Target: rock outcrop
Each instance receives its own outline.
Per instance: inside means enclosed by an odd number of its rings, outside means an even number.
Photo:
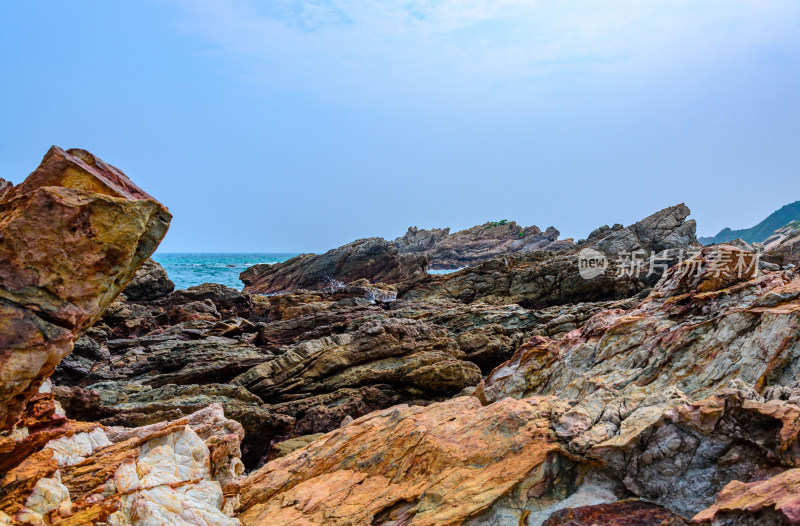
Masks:
[[[126,298],[133,301],[150,301],[159,299],[164,297],[175,290],[175,285],[169,278],[163,267],[158,262],[148,258],[136,272],[130,282],[128,283],[123,292]]]
[[[238,448],[243,432],[239,424],[224,417],[221,406],[212,406],[179,420],[136,429],[108,428],[62,420],[59,434],[49,433],[50,440],[39,449],[0,476],[0,518],[18,524],[55,524],[76,525],[105,523],[130,525],[163,524],[236,526],[240,521],[230,517],[242,472]],[[19,448],[27,439],[16,442]]]
[[[527,307],[538,308],[573,303],[617,300],[631,297],[654,285],[666,269],[691,255],[691,251],[699,248],[694,235],[695,225],[693,220],[686,220],[690,212],[686,205],[678,205],[658,212],[628,227],[601,227],[575,246],[557,253],[541,251],[498,258],[443,276],[429,276],[425,279],[398,286],[400,298],[426,300],[441,298],[466,302],[517,303]],[[607,266],[602,273],[586,277],[581,272],[581,259],[586,254],[592,254],[603,259]]]
[[[72,350],[74,338],[98,319],[165,235],[171,218],[167,209],[137,187],[121,172],[83,150],[63,150],[54,146],[48,151],[41,164],[23,183],[6,190],[0,202],[0,371],[0,430],[7,430],[13,425],[25,403],[53,371],[60,360]]]
[[[714,247],[671,269],[645,301],[633,311],[610,310],[597,313],[587,324],[556,341],[538,335],[483,381],[475,393],[485,406],[468,396],[423,407],[401,406],[366,415],[259,469],[244,482],[239,516],[244,524],[273,523],[346,524],[350,521],[371,524],[616,524],[684,524],[714,520],[720,524],[787,524],[794,520],[794,470],[800,463],[799,434],[800,392],[795,379],[800,360],[800,295],[800,275],[784,271],[752,276],[755,254],[732,247]],[[751,273],[735,274],[738,264],[750,265]]]
[[[490,222],[450,234],[450,228],[427,230],[410,227],[406,233],[392,242],[400,253],[409,253],[427,255],[430,260],[429,269],[457,269],[479,263],[497,257],[540,250],[558,250],[572,246],[572,239],[558,241],[559,231],[552,227],[543,232],[537,226],[521,227],[514,222],[501,221]]]
[[[335,289],[355,281],[365,279],[372,283],[382,283],[391,284],[420,278],[425,276],[428,259],[423,256],[408,254],[400,254],[395,246],[381,238],[370,238],[355,241],[321,255],[311,254],[303,254],[282,263],[256,265],[245,270],[239,278],[244,282],[246,292],[265,294],[294,291],[303,289],[310,290]]]
[[[686,206],[667,208],[629,227],[601,227],[583,241],[558,250],[557,232],[527,229],[521,237],[515,224],[493,224],[458,233],[413,230],[393,244],[379,239],[362,240],[320,256],[304,255],[282,264],[248,269],[245,292],[211,283],[176,291],[161,267],[147,259],[165,230],[169,213],[116,170],[85,152],[53,150],[25,184],[0,189],[0,344],[0,391],[5,429],[0,430],[0,524],[219,525],[582,525],[791,524],[800,521],[797,494],[800,476],[800,271],[771,248],[762,259],[745,243],[697,249]],[[454,265],[473,257],[474,266],[447,276],[427,276],[424,268],[431,258]],[[581,265],[589,255],[606,261],[598,273]],[[642,264],[628,272],[625,256],[642,254]],[[775,246],[788,246],[790,234]]]
[[[581,248],[591,248],[599,251],[609,256],[617,256],[642,251],[648,254],[659,253],[669,250],[685,250],[694,246],[699,246],[696,237],[696,221],[687,219],[691,212],[685,204],[679,204],[659,211],[636,223],[627,227],[616,225],[611,229],[607,226],[601,227],[592,232],[586,240],[578,243]]]
[[[606,311],[596,315],[582,328],[556,341],[546,338],[534,338],[519,349],[511,360],[494,370],[478,388],[478,396],[489,402],[509,396],[556,395],[574,399],[588,395],[601,388],[622,392],[641,390],[654,391],[675,387],[695,399],[712,394],[735,379],[761,388],[768,384],[787,384],[794,380],[795,363],[800,357],[800,282],[792,272],[773,272],[753,278],[756,254],[725,245],[705,248],[700,254],[670,269],[659,284],[639,307],[631,311]]]
[[[19,186],[2,189],[0,200],[0,459],[0,524],[65,525],[103,524],[135,526],[158,524],[235,526],[240,522],[231,517],[243,469],[239,447],[245,432],[240,424],[225,417],[221,404],[210,404],[187,416],[138,428],[110,427],[68,419],[51,391],[49,376],[76,341],[77,357],[56,375],[59,379],[78,380],[98,361],[109,360],[110,352],[96,341],[104,331],[88,327],[96,322],[162,240],[171,219],[167,209],[133,184],[122,172],[82,150],[64,151],[53,146],[37,169]],[[99,416],[102,404],[98,395],[72,396],[70,409]]]

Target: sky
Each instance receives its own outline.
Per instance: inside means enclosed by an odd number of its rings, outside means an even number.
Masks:
[[[321,252],[366,236],[401,236],[409,226],[462,228],[503,219],[559,229],[564,237],[582,238],[600,224],[630,224],[662,208],[684,201],[691,209],[700,235],[713,235],[724,227],[750,227],[784,204],[800,200],[800,3],[795,0],[267,0],[161,0],[129,2],[10,0],[0,16],[0,176],[17,183],[33,170],[51,145],[84,148],[126,172],[134,182],[168,206],[175,217],[160,252]]]

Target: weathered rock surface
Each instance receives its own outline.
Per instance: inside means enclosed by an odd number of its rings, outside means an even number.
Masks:
[[[27,400],[36,393],[43,380],[51,374],[60,360],[72,350],[72,340],[97,320],[133,275],[138,266],[153,252],[168,228],[170,217],[167,209],[138,188],[120,171],[82,150],[62,150],[54,146],[48,152],[39,167],[21,184],[6,190],[0,202],[0,380],[0,430],[10,429]]]
[[[541,251],[493,259],[445,276],[429,276],[422,280],[399,285],[400,298],[422,300],[445,298],[464,302],[515,303],[534,308],[572,303],[617,300],[632,297],[655,284],[666,269],[689,256],[689,249],[700,249],[694,236],[695,224],[693,220],[687,221],[689,210],[685,205],[678,205],[658,212],[629,227],[617,225],[613,228],[603,227],[592,233],[588,239],[558,253]],[[588,278],[584,277],[579,270],[580,256],[583,250],[593,250],[606,259],[608,265],[604,273]]]
[[[290,396],[332,392],[338,389],[374,384],[391,384],[415,394],[429,394],[452,395],[480,381],[480,370],[474,364],[463,360],[464,356],[442,328],[413,320],[388,319],[364,324],[354,335],[346,334],[302,342],[276,359],[257,366],[231,381],[245,387],[266,401],[286,401]]]
[[[601,389],[623,392],[643,388],[652,392],[675,386],[695,399],[710,395],[733,380],[740,380],[761,389],[768,384],[787,385],[793,381],[800,365],[800,283],[796,274],[776,272],[752,278],[755,254],[731,247],[706,247],[699,255],[672,268],[643,303],[632,311],[606,311],[595,316],[582,328],[556,341],[539,337],[522,346],[510,361],[494,370],[477,389],[477,395],[489,402],[508,396],[553,395],[577,399]],[[739,274],[739,265],[750,269]]]
[[[246,292],[265,294],[294,291],[302,289],[317,290],[328,288],[336,288],[364,278],[371,283],[384,283],[391,284],[424,277],[428,261],[426,257],[412,254],[400,254],[395,246],[381,238],[369,238],[355,241],[321,255],[311,254],[303,254],[282,263],[257,265],[246,270],[239,277],[244,283]]]
[[[464,397],[426,407],[397,407],[367,415],[314,441],[306,447],[271,462],[247,478],[242,488],[239,518],[243,524],[270,524],[276,526],[292,524],[414,524],[445,525],[468,524],[468,520],[492,510],[494,504],[506,499],[511,505],[526,501],[528,492],[539,495],[543,506],[561,499],[572,491],[577,474],[574,463],[560,455],[542,409],[532,402],[509,399],[483,408],[475,398]]]
[[[226,494],[232,498],[237,492],[242,469],[238,448],[243,432],[239,424],[224,417],[221,406],[212,406],[182,419],[137,429],[89,427],[67,422],[65,432],[5,473],[0,480],[0,510],[17,524],[93,524],[100,523],[132,525],[160,524],[233,526],[240,523],[223,511],[231,512],[233,500],[226,501]]]
[[[537,226],[521,227],[514,222],[500,221],[502,222],[490,222],[450,234],[450,228],[427,230],[410,227],[406,233],[392,241],[400,253],[420,254],[430,257],[430,269],[458,269],[501,256],[538,250],[557,250],[571,247],[573,243],[571,239],[558,241],[559,231],[552,227],[543,232]]]
[[[135,429],[109,427],[67,419],[51,391],[49,377],[62,357],[72,351],[75,338],[76,356],[56,377],[77,381],[96,363],[111,360],[102,329],[84,330],[95,323],[157,246],[166,231],[171,217],[165,208],[133,184],[120,171],[82,150],[63,150],[53,147],[26,181],[12,189],[4,186],[0,203],[0,367],[0,524],[105,524],[125,526],[161,524],[234,526],[240,522],[230,516],[243,469],[239,447],[244,434],[241,424],[224,417],[222,405],[213,404],[183,418]],[[70,398],[71,409],[87,413],[102,407],[100,396],[83,393]]]
[[[172,292],[175,288],[174,284],[169,278],[165,270],[160,264],[153,260],[148,258],[136,272],[123,291],[126,298],[133,301],[152,300],[156,300],[165,296]]]
[[[579,243],[580,248],[592,248],[610,256],[617,256],[624,253],[632,253],[638,251],[645,251],[649,253],[658,253],[668,250],[678,250],[700,245],[696,238],[696,221],[687,219],[691,212],[685,204],[679,204],[662,210],[628,227],[622,227],[618,225],[613,228],[601,227],[592,232],[586,241]]]

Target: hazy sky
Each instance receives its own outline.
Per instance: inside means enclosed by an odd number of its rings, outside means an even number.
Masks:
[[[725,227],[749,227],[782,205],[800,199],[800,8],[798,0],[437,0],[381,0],[150,1],[132,2],[14,0],[4,3],[0,33],[0,176],[18,182],[34,169],[50,145],[85,148],[125,171],[133,180],[168,206],[175,217],[160,251],[323,251],[364,236],[400,236],[408,226],[463,228],[499,218],[560,229],[563,237],[583,237],[600,224],[631,223],[665,206],[685,201],[705,236]]]

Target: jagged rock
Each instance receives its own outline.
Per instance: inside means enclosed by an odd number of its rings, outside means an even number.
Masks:
[[[0,178],[0,200],[3,200],[2,199],[7,192],[14,186],[13,183],[2,178]]]
[[[392,386],[379,384],[352,388],[343,388],[330,393],[321,394],[275,404],[268,406],[272,412],[292,417],[295,421],[294,425],[287,435],[294,437],[328,432],[338,428],[348,418],[356,418],[400,403],[404,399]]]
[[[295,419],[287,414],[280,413],[261,403],[260,399],[243,388],[224,384],[190,385],[169,385],[159,388],[128,382],[100,382],[87,389],[55,387],[55,395],[69,416],[77,415],[88,420],[95,420],[107,426],[137,427],[177,419],[214,404],[222,405],[226,416],[238,422],[243,426],[245,433],[242,443],[242,460],[246,466],[252,467],[263,464],[263,459],[269,452],[273,442],[291,434]],[[91,410],[82,409],[89,404]]]
[[[237,491],[242,468],[238,455],[238,446],[243,434],[241,426],[223,416],[221,406],[214,405],[180,420],[137,429],[111,428],[104,430],[96,426],[90,431],[74,432],[50,441],[45,447],[5,474],[0,483],[5,492],[0,507],[4,513],[22,523],[47,524],[77,524],[100,523],[135,525],[160,524],[233,526],[240,523],[222,511],[232,509],[233,501],[225,503],[225,493],[231,495]]]
[[[590,239],[557,254],[542,251],[496,258],[445,276],[429,276],[425,279],[399,285],[399,297],[405,299],[427,300],[443,298],[465,302],[516,303],[529,307],[536,308],[573,303],[618,300],[634,296],[656,283],[666,269],[690,256],[689,249],[699,249],[695,236],[695,222],[685,220],[690,212],[686,205],[678,205],[658,212],[629,227],[618,225],[593,232]],[[595,276],[587,278],[581,274],[579,266],[584,249],[594,251],[608,263],[605,271]],[[636,265],[632,257],[636,253]]]
[[[422,254],[430,257],[430,269],[457,269],[501,256],[538,250],[557,250],[572,246],[572,240],[558,241],[559,231],[550,226],[544,233],[537,226],[521,227],[514,222],[488,222],[484,224],[450,234],[450,229],[419,230],[415,227],[410,227],[404,236],[398,237],[392,242],[400,253]]]
[[[253,301],[250,295],[224,285],[211,283],[205,283],[185,289],[176,291],[158,302],[159,305],[170,307],[182,305],[194,302],[211,302],[222,318],[245,317],[251,315],[254,307]]]
[[[388,319],[364,324],[355,334],[337,335],[301,343],[274,360],[258,365],[234,379],[232,383],[243,386],[268,402],[285,401],[287,396],[295,394],[315,394],[331,392],[338,389],[373,384],[390,384],[400,386],[412,393],[455,394],[465,387],[476,384],[480,379],[480,370],[473,364],[463,361],[464,356],[442,328],[411,320]]]
[[[780,239],[769,238],[770,244],[765,246],[764,261],[779,265],[785,268],[796,268],[800,267],[800,224],[795,223],[786,227],[783,231]]]
[[[380,238],[369,238],[355,241],[321,255],[311,254],[303,254],[282,263],[257,265],[249,268],[239,276],[244,283],[246,292],[265,294],[294,291],[302,289],[317,290],[328,288],[334,289],[364,278],[371,283],[383,283],[390,284],[420,278],[426,276],[427,257],[409,254],[400,254],[394,245]]]
[[[494,304],[515,303],[535,309],[572,303],[618,300],[631,297],[645,289],[646,285],[636,276],[625,274],[618,275],[620,269],[612,263],[605,273],[587,280],[579,275],[578,255],[555,255],[549,252],[535,252],[494,259],[447,275],[429,276],[424,280],[400,286],[399,297],[406,300],[427,301],[443,299],[468,303],[483,302]]]
[[[156,333],[138,338],[111,340],[107,344],[114,359],[95,368],[78,383],[83,386],[107,380],[117,380],[134,381],[155,387],[171,384],[182,385],[226,382],[254,366],[275,359],[273,354],[258,348],[247,342],[220,336],[210,336],[199,339],[189,339],[181,333],[179,324],[177,331]]]
[[[131,280],[125,288],[123,292],[128,300],[135,301],[147,301],[159,299],[169,294],[175,289],[175,285],[169,278],[167,273],[161,265],[152,259],[147,259],[136,272]]]
[[[274,526],[293,524],[390,524],[392,520],[405,524],[478,524],[469,520],[491,512],[494,505],[526,503],[529,493],[542,497],[540,508],[545,508],[572,492],[577,476],[576,463],[559,455],[554,438],[546,423],[548,410],[526,401],[508,399],[484,408],[472,397],[463,397],[425,407],[399,406],[365,416],[312,442],[308,446],[271,462],[247,478],[242,487],[239,518],[244,525],[269,523]]]
[[[640,388],[655,391],[676,387],[694,399],[709,396],[735,378],[763,389],[767,384],[784,385],[792,382],[800,367],[800,282],[797,275],[783,272],[752,277],[755,254],[726,246],[706,248],[697,256],[671,269],[644,302],[632,311],[607,311],[597,314],[582,328],[556,341],[537,336],[518,350],[510,361],[498,367],[478,387],[476,395],[489,402],[508,396],[520,397],[551,394],[576,399],[601,389],[623,392]],[[744,266],[741,276],[736,268]]]
[[[681,517],[659,506],[636,500],[631,500],[571,508],[557,511],[546,520],[542,526],[689,526],[687,522]]]
[[[747,483],[736,481],[730,482],[718,495],[716,503],[711,507],[697,514],[693,520],[697,522],[711,522],[714,526],[756,525],[795,525],[800,523],[800,469],[791,469],[766,480]]]
[[[659,253],[667,250],[686,249],[692,246],[699,246],[696,237],[696,222],[692,220],[686,221],[691,212],[683,203],[662,210],[628,227],[610,229],[603,232],[593,231],[594,236],[590,235],[589,242],[585,243],[582,248],[590,247],[609,256],[615,256],[625,253],[629,254],[638,251],[645,251],[649,253]]]
[[[0,430],[10,429],[27,399],[36,393],[42,381],[52,373],[59,361],[71,351],[73,339],[98,319],[132,276],[137,268],[154,250],[166,232],[171,217],[165,207],[138,188],[120,171],[82,150],[62,150],[54,146],[48,151],[39,167],[22,183],[5,191],[0,204],[0,362]]]

